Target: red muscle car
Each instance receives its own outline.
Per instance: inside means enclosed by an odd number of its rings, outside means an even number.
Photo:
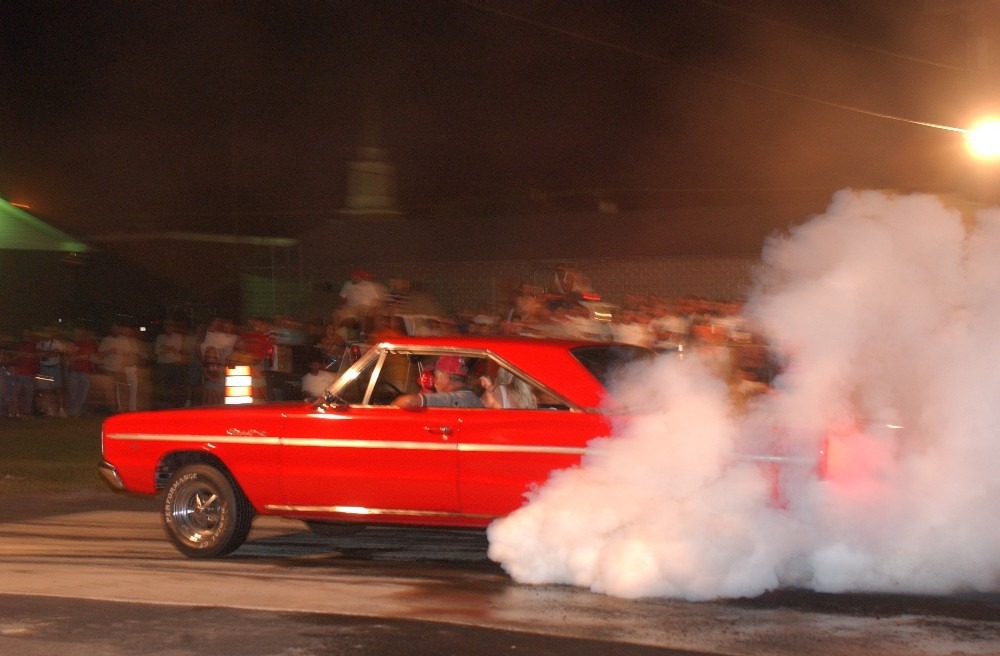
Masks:
[[[578,341],[450,336],[446,337],[402,337],[374,345],[314,403],[258,404],[120,414],[107,418],[103,428],[101,474],[114,490],[162,496],[162,518],[169,540],[189,557],[217,557],[235,550],[246,540],[254,515],[275,515],[304,521],[321,533],[381,523],[450,527],[482,527],[520,507],[530,487],[544,482],[552,471],[577,464],[590,440],[609,434],[616,405],[608,396],[608,379],[623,365],[655,355],[646,349],[619,344]],[[471,390],[481,395],[480,381],[506,382],[521,407],[426,407],[406,409],[391,405],[399,395],[420,393],[430,370],[441,355],[462,356]]]

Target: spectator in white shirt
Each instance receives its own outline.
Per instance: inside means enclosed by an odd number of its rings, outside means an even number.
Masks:
[[[309,370],[301,379],[302,393],[305,400],[311,402],[316,400],[322,396],[326,390],[337,378],[333,373],[322,368],[322,363],[318,360],[310,361]]]

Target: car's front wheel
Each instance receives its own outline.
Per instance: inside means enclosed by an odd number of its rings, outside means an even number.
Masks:
[[[170,540],[181,553],[191,558],[211,558],[226,555],[241,546],[248,536],[253,516],[253,508],[240,488],[227,474],[209,465],[197,464],[183,467],[172,476],[163,494],[162,513],[163,524]]]

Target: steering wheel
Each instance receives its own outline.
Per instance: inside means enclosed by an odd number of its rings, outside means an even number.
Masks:
[[[371,401],[372,405],[388,405],[397,397],[404,393],[393,384],[387,381],[379,381],[373,391]]]

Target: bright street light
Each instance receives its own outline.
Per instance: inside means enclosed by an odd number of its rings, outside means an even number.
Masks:
[[[966,133],[967,146],[972,155],[981,159],[994,159],[1000,157],[1000,119],[990,118],[980,122]]]

